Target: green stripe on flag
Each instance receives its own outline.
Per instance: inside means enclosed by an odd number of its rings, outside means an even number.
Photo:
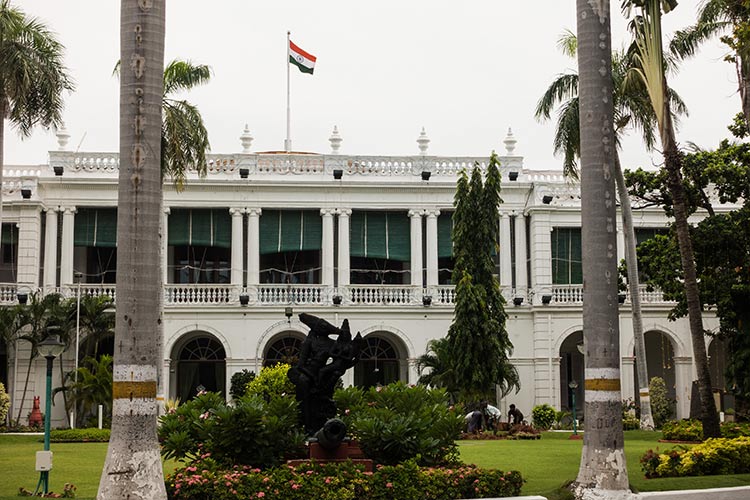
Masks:
[[[289,58],[289,62],[293,64],[299,68],[303,73],[313,74],[314,68],[309,68],[298,62],[294,57],[290,55]]]

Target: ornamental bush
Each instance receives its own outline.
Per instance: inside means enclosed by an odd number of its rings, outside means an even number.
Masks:
[[[420,468],[414,460],[394,466],[378,466],[374,472],[365,472],[363,466],[349,462],[334,464],[306,463],[297,467],[283,466],[263,471],[257,468],[239,466],[223,468],[209,457],[166,476],[165,481],[169,498],[184,500],[235,500],[239,498],[283,498],[287,500],[412,500],[416,498],[428,500],[444,500],[515,496],[519,494],[523,483],[521,475],[516,471],[483,470],[472,466],[464,466],[453,468]]]
[[[295,397],[295,385],[287,378],[287,373],[290,368],[288,364],[280,363],[271,367],[264,367],[247,385],[246,395],[260,395],[267,401],[280,397]]]
[[[233,407],[228,405],[219,393],[204,393],[181,405],[161,418],[158,434],[162,447],[162,455],[166,458],[194,461],[203,456],[211,456],[218,463],[244,465],[265,468],[280,464],[286,459],[302,456],[304,435],[298,424],[298,405],[294,398],[273,398],[269,401],[258,395],[246,395],[238,399]]]
[[[86,428],[82,428],[78,429],[70,429],[52,430],[50,433],[50,438],[51,442],[108,442],[110,437],[110,429]]]
[[[255,377],[255,372],[244,369],[233,374],[230,380],[230,395],[233,401],[246,394],[247,386]]]
[[[654,377],[650,379],[649,390],[651,407],[654,424],[657,428],[661,428],[663,424],[671,419],[674,415],[675,401],[667,396],[666,382],[661,377]]]
[[[665,422],[662,426],[662,431],[663,439],[667,440],[682,441],[694,441],[698,442],[703,440],[703,430],[701,421],[697,420],[681,420],[677,421],[671,421]]]
[[[721,438],[709,439],[702,443],[691,448],[679,447],[660,453],[649,450],[641,459],[642,470],[648,478],[711,475],[738,474],[750,472],[750,437],[743,436],[733,439]]]
[[[10,396],[6,393],[4,385],[0,382],[0,425],[4,425],[5,421],[10,405]]]
[[[387,386],[364,390],[354,387],[337,390],[334,396],[339,414],[347,425],[350,435],[357,439],[366,456],[381,464],[393,465],[411,459],[417,459],[420,465],[430,465],[454,463],[459,459],[456,443],[464,424],[462,412],[449,405],[447,392],[441,389],[429,389],[423,386],[408,386],[401,381]]]
[[[536,405],[532,410],[533,426],[542,430],[549,430],[555,421],[556,411],[548,404]]]

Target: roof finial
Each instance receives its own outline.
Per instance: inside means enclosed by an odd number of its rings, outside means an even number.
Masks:
[[[507,135],[503,142],[504,142],[506,150],[507,156],[513,156],[517,141],[514,136],[510,127],[509,126]]]
[[[248,124],[245,125],[243,132],[239,139],[240,139],[242,147],[242,153],[248,154],[250,151],[251,145],[254,139],[249,130]]]
[[[332,133],[328,140],[329,140],[331,147],[331,154],[335,155],[339,154],[339,149],[343,140],[340,135],[336,125],[335,124]]]
[[[427,154],[428,145],[430,141],[426,134],[424,126],[422,128],[421,133],[416,141],[419,147],[420,153],[423,156]]]
[[[59,147],[57,148],[61,151],[65,151],[67,145],[69,141],[70,135],[67,130],[64,122],[62,122],[60,128],[58,129],[56,134]]]

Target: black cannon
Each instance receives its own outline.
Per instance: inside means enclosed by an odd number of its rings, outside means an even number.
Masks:
[[[310,441],[311,442],[316,442],[323,448],[329,451],[332,451],[337,449],[345,439],[346,431],[346,426],[344,422],[337,418],[333,418],[326,421],[322,428],[315,433]]]

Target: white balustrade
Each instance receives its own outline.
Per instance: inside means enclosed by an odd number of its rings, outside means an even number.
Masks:
[[[199,305],[226,304],[235,301],[237,296],[237,286],[229,284],[165,284],[164,289],[165,305]]]
[[[661,290],[644,285],[639,285],[639,291],[641,302],[645,304],[664,303],[668,303],[668,301],[665,301]]]
[[[433,288],[430,292],[432,299],[432,305],[449,305],[451,306],[455,304],[456,294],[454,285],[440,285]]]
[[[297,285],[275,284],[263,284],[257,286],[257,303],[267,305],[302,304],[322,304],[327,302],[327,293],[331,288],[321,285]]]
[[[305,155],[279,154],[277,155],[257,155],[257,173],[278,174],[320,174],[325,172],[325,157],[321,155]]]
[[[554,285],[552,288],[553,301],[557,304],[581,304],[583,301],[583,284],[578,285]]]
[[[384,305],[407,305],[417,303],[417,299],[416,294],[417,290],[422,291],[420,288],[409,286],[375,285],[351,285],[347,287],[348,296],[348,301],[352,304],[363,305],[361,304]],[[420,302],[421,304],[421,297],[419,297]]]
[[[14,283],[0,283],[0,304],[13,304],[17,303],[17,285]]]

